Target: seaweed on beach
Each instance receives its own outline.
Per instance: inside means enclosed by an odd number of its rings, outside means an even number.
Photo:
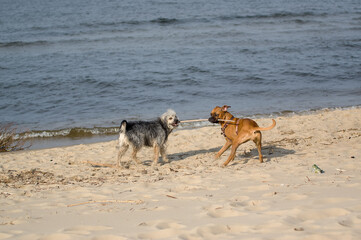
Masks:
[[[8,185],[11,184],[17,183],[23,185],[35,185],[42,184],[50,182],[54,182],[54,174],[49,172],[45,172],[35,169],[30,169],[32,170],[22,171],[10,170],[9,169],[7,173],[0,174],[0,183],[3,183]]]
[[[6,152],[22,150],[29,148],[31,145],[27,139],[17,134],[17,130],[11,123],[9,124],[0,124],[0,152]]]
[[[16,170],[4,170],[0,171],[0,186],[14,188],[19,188],[23,187],[27,185],[39,186],[58,185],[56,186],[63,185],[86,184],[95,185],[100,185],[104,183],[106,179],[102,177],[82,176],[77,175],[73,176],[56,175],[55,173],[39,170],[41,169],[33,168],[35,169],[23,170],[24,171]]]

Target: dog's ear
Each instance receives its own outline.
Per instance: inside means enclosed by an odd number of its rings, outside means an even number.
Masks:
[[[225,112],[229,109],[227,108],[231,108],[231,106],[225,105],[224,105],[221,110]]]

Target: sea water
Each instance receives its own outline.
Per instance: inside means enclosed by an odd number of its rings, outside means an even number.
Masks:
[[[74,136],[100,135],[114,133],[122,120],[152,120],[170,108],[174,109],[181,120],[207,118],[211,110],[218,105],[232,105],[230,111],[238,117],[267,116],[291,112],[301,112],[327,108],[360,106],[361,102],[361,0],[331,1],[327,0],[271,0],[150,0],[0,0],[0,123],[14,123],[19,129],[30,131],[30,135],[47,137],[68,135],[73,131]]]

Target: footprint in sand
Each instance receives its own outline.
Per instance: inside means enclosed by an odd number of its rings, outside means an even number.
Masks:
[[[92,233],[92,232],[99,231],[104,231],[112,229],[112,227],[104,226],[97,226],[83,225],[79,225],[73,227],[64,229],[64,232],[70,234],[87,235],[93,234]]]
[[[341,208],[329,208],[327,209],[307,209],[303,210],[299,215],[298,213],[298,218],[299,218],[304,221],[311,220],[318,220],[336,217],[339,217],[344,216],[350,214],[350,212],[345,209]]]
[[[354,200],[351,198],[321,198],[323,199],[318,199],[312,202],[315,204],[320,205],[332,204],[343,203],[341,204]]]
[[[353,227],[354,225],[354,224],[353,220],[349,219],[344,219],[337,222],[342,226],[347,227]]]
[[[185,233],[179,236],[180,238],[185,240],[204,239],[224,239],[221,234],[233,234],[248,233],[252,233],[259,232],[259,229],[257,229],[253,226],[242,224],[231,224],[227,225],[223,224],[210,224],[198,227],[197,227],[190,232],[192,233]]]
[[[140,226],[144,226],[148,227],[153,228],[153,230],[149,232],[143,233],[138,234],[138,238],[141,239],[165,239],[169,238],[174,237],[180,234],[182,231],[181,229],[185,228],[185,226],[176,222],[169,220],[157,220],[159,221],[145,222],[140,224]]]
[[[287,200],[295,201],[302,200],[306,199],[308,196],[303,194],[293,193],[288,194],[285,198]]]
[[[267,201],[261,200],[252,200],[238,201],[238,200],[230,203],[230,206],[237,208],[242,208],[243,210],[252,211],[263,211],[269,208],[269,206],[267,203]]]
[[[39,237],[32,236],[34,237],[33,239],[45,240],[70,240],[73,238],[70,235],[66,234],[59,233],[56,233],[52,234],[46,235]],[[30,238],[24,238],[27,239],[32,239],[30,236],[28,237]]]
[[[213,205],[209,207],[205,207],[204,210],[206,210],[206,214],[211,217],[214,218],[225,218],[230,217],[241,216],[246,215],[246,214],[239,210],[234,208],[221,206]]]
[[[231,201],[229,205],[236,208],[244,207],[248,206],[248,205],[247,201],[248,203],[249,197],[247,196],[238,196],[233,198],[229,201]]]
[[[267,191],[271,188],[267,185],[259,185],[257,186],[249,186],[245,188],[246,191],[251,192],[266,191]]]
[[[361,223],[361,215],[356,215],[358,216],[352,216],[344,218],[340,218],[342,219],[337,222],[342,226],[350,228],[359,228],[359,227]]]
[[[14,236],[12,234],[2,233],[0,231],[0,239],[10,239],[10,238]]]
[[[129,239],[124,237],[113,235],[100,235],[102,236],[98,236],[91,239],[92,240],[125,240]]]
[[[229,233],[231,229],[229,226],[225,225],[214,225],[215,224],[211,225],[203,226],[197,228],[196,233],[196,234],[204,239],[214,239],[215,236],[222,234]],[[188,238],[186,239],[190,239],[192,238]]]

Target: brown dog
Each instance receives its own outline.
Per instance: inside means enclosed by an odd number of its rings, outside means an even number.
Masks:
[[[236,118],[226,110],[231,107],[224,104],[223,108],[218,106],[213,109],[211,113],[211,116],[208,120],[212,123],[220,123],[222,127],[222,131],[224,136],[225,136],[226,142],[222,148],[216,155],[216,159],[220,157],[230,146],[232,146],[231,153],[227,160],[223,164],[223,166],[228,166],[229,162],[233,160],[235,156],[237,148],[243,143],[247,142],[251,140],[256,144],[258,151],[259,155],[259,159],[262,164],[263,158],[261,151],[261,145],[262,135],[260,131],[270,130],[275,127],[276,123],[274,119],[272,119],[273,123],[271,126],[263,128],[259,127],[257,123],[250,119],[244,119]]]

